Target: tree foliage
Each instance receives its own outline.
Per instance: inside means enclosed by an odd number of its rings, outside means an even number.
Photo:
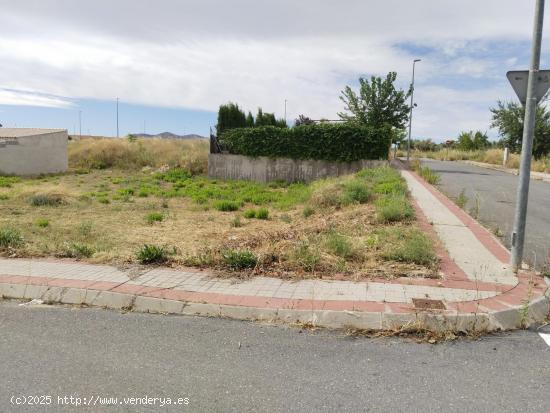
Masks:
[[[296,119],[295,118],[294,126],[297,126],[314,124],[314,121],[308,117],[302,114]]]
[[[491,108],[492,116],[492,122],[491,127],[497,128],[500,136],[502,137],[500,144],[508,148],[513,152],[520,152],[522,143],[524,118],[525,112],[524,107],[518,103],[498,101],[497,107]],[[533,154],[535,158],[539,158],[550,153],[550,113],[543,105],[539,105],[536,110],[535,125],[533,148]]]
[[[464,131],[459,135],[458,140],[456,144],[456,148],[464,151],[468,151],[481,150],[489,147],[490,145],[489,139],[485,132],[477,131],[475,132],[471,131]]]
[[[272,126],[234,129],[226,131],[219,139],[222,149],[234,154],[249,156],[283,157],[297,159],[313,159],[348,162],[363,159],[387,159],[390,140],[392,136],[392,132],[389,126],[378,128],[352,123],[335,124],[331,123],[298,126],[293,128],[283,128]]]
[[[218,118],[216,127],[218,135],[222,133],[227,130],[234,128],[247,127],[246,117],[245,113],[241,110],[237,104],[229,102],[228,104],[220,105],[218,112]]]
[[[360,85],[358,94],[348,85],[341,93],[340,99],[344,102],[346,112],[342,112],[338,114],[342,120],[356,122],[374,127],[381,127],[384,125],[389,125],[396,129],[403,129],[408,121],[410,106],[407,105],[406,100],[410,96],[411,90],[407,92],[395,87],[395,83],[397,75],[395,72],[389,72],[385,79],[373,75],[370,79],[359,78]]]

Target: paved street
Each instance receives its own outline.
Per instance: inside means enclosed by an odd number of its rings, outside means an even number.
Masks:
[[[457,197],[463,189],[468,199],[467,210],[477,209],[476,205],[479,205],[479,219],[490,228],[494,230],[498,229],[503,235],[502,241],[509,247],[513,222],[517,183],[517,176],[503,172],[483,168],[459,162],[446,162],[430,160],[422,161],[441,176],[440,189],[450,197]],[[550,267],[550,183],[535,180],[531,180],[528,212],[525,260],[530,263],[536,262],[537,268]],[[480,202],[475,202],[477,197]]]
[[[123,313],[99,309],[74,309],[66,307],[19,307],[17,302],[0,302],[0,366],[0,411],[27,412],[52,411],[136,412],[145,411],[271,412],[366,411],[414,411],[541,412],[550,409],[550,349],[537,333],[528,331],[487,337],[478,341],[462,340],[440,345],[420,344],[401,339],[379,339],[354,338],[324,330],[310,332],[288,327],[271,326],[220,319]],[[189,397],[189,406],[147,408],[121,405],[85,408],[51,406],[48,410],[34,406],[16,407],[9,405],[11,395],[52,395],[56,404],[57,396],[102,397]]]

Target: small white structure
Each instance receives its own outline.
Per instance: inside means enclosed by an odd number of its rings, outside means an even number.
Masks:
[[[0,175],[36,175],[63,172],[67,170],[68,164],[68,155],[67,151],[68,137],[67,130],[61,129],[10,128],[0,128]]]

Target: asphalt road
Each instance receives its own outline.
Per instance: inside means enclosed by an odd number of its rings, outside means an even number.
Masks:
[[[536,332],[526,331],[487,337],[477,341],[463,340],[434,345],[393,338],[355,338],[324,330],[314,332],[288,327],[273,326],[219,319],[114,312],[110,310],[61,307],[19,307],[16,302],[0,302],[0,412],[81,411],[106,412],[184,411],[201,412],[387,412],[443,411],[448,412],[541,412],[550,410],[550,349]],[[188,398],[189,405],[154,407],[116,405],[88,407],[59,406],[57,397],[72,396],[76,398],[113,397],[153,397]],[[53,396],[50,407],[9,404],[11,396]]]
[[[459,162],[448,162],[429,160],[423,160],[423,164],[428,166],[440,175],[440,189],[451,197],[458,197],[463,189],[468,201],[466,209],[477,215],[479,220],[496,233],[501,234],[501,238],[507,247],[510,247],[511,234],[513,225],[518,177],[507,173],[479,167]],[[550,183],[535,180],[531,180],[529,197],[524,260],[531,265],[535,264],[538,269],[550,270]]]

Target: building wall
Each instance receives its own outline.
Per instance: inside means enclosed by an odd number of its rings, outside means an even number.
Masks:
[[[316,160],[297,160],[286,158],[271,158],[263,157],[253,158],[240,155],[222,154],[209,154],[208,167],[208,177],[219,179],[242,179],[263,182],[282,180],[289,182],[307,182],[326,177],[350,174],[365,168],[370,168],[386,164],[388,161],[365,160],[350,162],[335,162]]]
[[[36,175],[63,172],[67,170],[68,164],[67,142],[68,140],[67,131],[54,131],[56,132],[43,133],[31,135],[12,137],[4,137],[0,136],[0,175]]]

